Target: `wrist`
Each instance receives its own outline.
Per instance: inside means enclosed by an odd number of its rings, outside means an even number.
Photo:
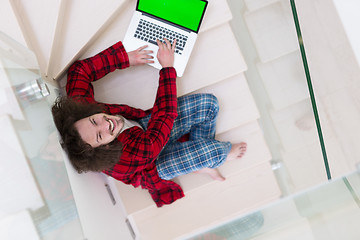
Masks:
[[[177,75],[176,73],[176,69],[173,67],[163,67],[160,71],[160,76],[162,76],[168,79],[172,79],[172,78],[176,79]]]
[[[173,68],[174,70],[174,67],[172,66],[163,66],[162,69],[172,69]]]

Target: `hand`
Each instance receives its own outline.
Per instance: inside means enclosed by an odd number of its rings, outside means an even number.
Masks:
[[[168,67],[173,67],[174,61],[174,53],[176,44],[176,40],[175,39],[172,45],[171,44],[167,39],[163,39],[165,40],[165,43],[160,42],[162,41],[157,40],[157,45],[158,43],[159,49],[157,55],[159,62],[163,68]]]
[[[154,61],[149,59],[153,59],[153,56],[149,55],[154,52],[150,50],[143,50],[149,46],[145,45],[133,51],[129,52],[128,53],[129,60],[130,66],[143,65],[141,64],[150,63],[154,63]]]

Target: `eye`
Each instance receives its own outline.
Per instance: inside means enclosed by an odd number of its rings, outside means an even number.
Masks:
[[[96,121],[94,120],[96,119],[92,119],[92,123],[95,125],[97,125]]]
[[[99,139],[102,140],[102,136],[100,132],[99,135]]]

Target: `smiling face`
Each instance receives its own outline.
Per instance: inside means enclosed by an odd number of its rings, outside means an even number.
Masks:
[[[89,144],[93,147],[98,147],[109,143],[113,141],[119,135],[122,128],[124,124],[123,119],[119,116],[114,116],[102,113],[98,113],[100,114],[95,114],[89,117],[81,119],[75,122],[75,127],[79,133],[83,141]]]

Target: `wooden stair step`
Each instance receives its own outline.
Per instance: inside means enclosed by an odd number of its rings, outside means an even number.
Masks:
[[[93,55],[104,49],[118,41],[123,39],[129,23],[136,6],[136,1],[123,0],[121,1],[115,1],[119,8],[116,11],[116,5],[112,10],[115,12],[111,12],[111,6],[114,1],[110,4],[108,4],[110,13],[104,14],[95,14],[101,16],[111,16],[111,21],[104,23],[104,26],[96,26],[100,24],[100,19],[95,20],[97,24],[92,24],[91,28],[85,28],[79,24],[83,24],[88,27],[89,23],[84,24],[83,22],[77,24],[77,30],[81,29],[83,33],[81,37],[75,43],[69,40],[72,39],[74,42],[74,37],[68,39],[64,39],[65,43],[65,47],[63,47],[62,51],[66,51],[66,56],[61,59],[60,67],[53,71],[51,75],[55,76],[55,78],[61,78],[61,76],[70,64],[77,59],[85,58]],[[200,32],[207,31],[230,21],[232,17],[230,10],[227,4],[226,0],[221,0],[217,1],[214,1],[209,4]],[[84,13],[75,13],[81,16]],[[93,12],[92,7],[89,12]],[[103,19],[104,22],[109,19]],[[74,12],[74,17],[76,16]]]
[[[248,86],[247,81],[245,75],[241,73],[230,78],[206,87],[200,89],[192,93],[212,93],[217,97],[219,102],[220,110],[217,120],[217,128],[216,130],[217,134],[224,132],[236,127],[240,126],[258,119],[260,115],[252,95]]]
[[[233,143],[240,142],[247,142],[247,151],[243,158],[243,161],[235,161],[229,162],[223,165],[219,168],[220,172],[226,177],[231,175],[236,174],[249,168],[255,165],[260,164],[263,162],[270,162],[272,156],[263,135],[262,129],[260,127],[257,121],[255,121],[239,127],[218,135],[216,138],[222,141],[229,141]]]
[[[247,152],[242,160],[226,163],[219,168],[220,172],[227,178],[245,171],[250,168],[270,161],[271,155],[265,142],[260,128],[256,121],[225,133],[218,135],[217,139],[226,141],[230,141],[234,143],[243,141],[247,142],[248,146]],[[129,215],[139,211],[146,209],[155,205],[148,192],[142,189],[133,187],[114,180],[120,197],[123,203],[127,213]],[[174,179],[183,189],[186,194],[202,188],[208,185],[215,184],[218,182],[213,180],[208,175],[191,173],[186,175],[181,176]]]
[[[94,0],[90,1],[86,0],[73,1],[67,0],[62,0],[51,53],[48,68],[48,73],[49,77],[57,79],[65,72],[69,65],[81,56],[87,48],[102,32],[109,24],[114,16],[119,13],[123,5],[129,0],[111,0],[103,2]]]
[[[203,32],[223,24],[230,21],[232,19],[232,15],[231,11],[227,2],[227,0],[209,0],[208,3],[207,9],[201,26],[200,32]]]
[[[18,42],[4,33],[0,32],[0,51],[2,58],[0,63],[2,69],[25,69],[39,75],[39,66],[35,54],[25,46]],[[13,84],[17,84],[23,81],[13,77]]]
[[[254,240],[285,240],[289,239],[298,240],[314,240],[316,239],[313,233],[312,225],[310,223],[308,219],[304,218],[303,218],[299,220],[298,221],[289,223],[274,229],[253,238],[251,239]]]
[[[266,63],[258,63],[257,66],[260,75],[270,99],[272,105],[275,110],[280,110],[287,107],[309,98],[309,94],[308,89],[306,82],[306,78],[301,57],[300,51],[296,51],[282,57]]]
[[[230,26],[231,25],[227,23],[207,31],[199,35],[195,48],[190,59],[186,70],[181,80],[181,84],[179,87],[179,91],[181,94],[185,94],[226,79],[243,72],[247,70],[247,65]]]
[[[247,147],[247,151],[243,158],[238,161],[226,162],[221,166],[218,169],[222,175],[226,178],[238,174],[247,170],[247,169],[271,160],[271,155],[264,139],[260,128],[257,122],[255,121],[248,124],[231,130],[227,132],[217,135],[216,139],[223,141],[229,141],[233,143],[246,142],[248,146]],[[212,184],[217,181],[212,180],[209,176],[203,174],[199,174],[192,173],[175,178],[175,181],[181,185],[185,193],[196,190],[208,184]]]
[[[48,66],[50,58],[50,53],[54,39],[58,15],[59,15],[61,0],[44,1],[40,0],[34,0],[30,1],[22,0],[12,0],[11,2],[24,36],[29,47],[36,55],[39,65],[40,71],[43,76],[46,76]]]
[[[290,1],[280,1],[262,8],[256,11],[250,12],[246,12],[244,15],[245,21],[254,44],[261,61],[266,62],[270,61],[296,50],[299,48],[297,38],[296,31],[291,10]]]
[[[241,174],[231,176],[225,181],[207,185],[198,190],[187,193],[186,197],[177,201],[171,205],[160,208],[153,206],[129,216],[130,221],[136,224],[137,231],[141,239],[174,239],[220,223],[241,215],[248,213],[263,205],[277,200],[281,194],[269,163],[265,162],[249,169]]]
[[[194,238],[201,236],[205,239],[213,234],[219,233],[220,235],[228,231],[233,233],[232,238],[243,237],[242,230],[239,226],[240,222],[244,223],[245,219],[249,219],[252,214],[263,215],[263,225],[255,232],[251,237],[251,239],[274,239],[278,240],[281,238],[274,238],[282,231],[287,231],[288,228],[293,228],[297,224],[301,224],[304,220],[306,221],[307,219],[299,213],[298,207],[294,200],[290,198],[288,198],[277,201],[279,202],[269,204],[255,212],[253,212],[247,215],[237,216],[236,218],[232,219],[227,222],[213,228],[209,228],[210,232],[209,233],[207,228],[205,231],[200,231]],[[185,239],[191,239],[195,236],[190,234],[188,238],[186,235]],[[254,222],[245,222],[245,223],[253,224],[254,227]],[[246,231],[245,234],[250,237],[248,231]],[[294,230],[294,235],[296,232]]]
[[[18,20],[14,12],[14,10],[12,6],[11,1],[1,1],[0,16],[0,31],[7,35],[11,38],[24,46],[27,46],[22,30],[18,22]]]
[[[132,16],[134,11],[136,7],[136,1],[130,1],[126,4],[124,4],[120,14],[118,14],[113,18],[112,22],[108,25],[97,39],[90,45],[88,47],[81,57],[82,58],[90,57],[118,41],[123,40],[125,35]],[[209,2],[200,30],[200,33],[224,24],[228,22],[232,19],[232,15],[226,0],[218,0]]]
[[[310,99],[308,99],[278,111],[271,111],[271,118],[277,131],[282,143],[282,148],[285,151],[291,151],[300,148],[309,144],[315,143],[319,144],[318,139],[318,135],[314,116],[311,104]],[[319,108],[320,114],[325,113],[324,109]],[[330,133],[329,131],[327,137],[331,137]],[[324,123],[327,123],[326,119],[324,119]]]
[[[246,6],[249,11],[255,11],[261,8],[274,3],[279,1],[281,0],[244,0],[244,2]]]
[[[177,80],[178,96],[184,95],[199,89],[226,79],[241,73],[246,70],[247,66],[228,23],[219,27],[209,30],[200,35],[196,44],[189,63],[183,76]],[[158,69],[148,66],[142,66],[138,67],[131,67],[127,69],[113,72],[94,84],[96,95],[96,99],[103,102],[128,104],[132,106],[144,109],[151,108],[155,99],[158,83]]]

